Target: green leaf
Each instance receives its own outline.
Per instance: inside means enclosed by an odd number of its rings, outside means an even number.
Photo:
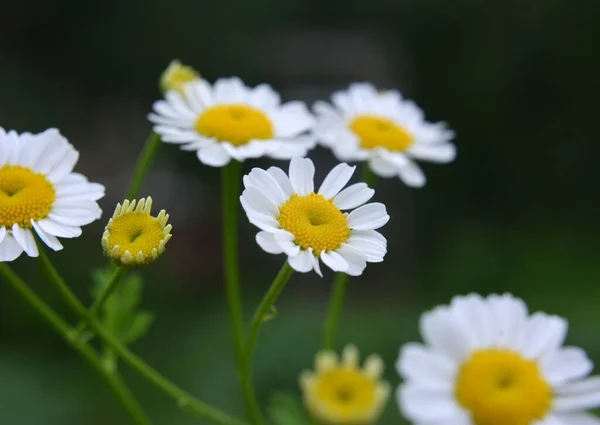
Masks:
[[[132,271],[125,275],[112,295],[104,304],[99,315],[100,323],[123,343],[129,344],[142,338],[148,331],[154,319],[154,315],[148,311],[138,310],[143,290],[143,281],[140,275]],[[107,268],[94,270],[92,274],[93,281],[92,294],[96,300],[108,285],[113,275],[112,266]]]
[[[299,397],[291,393],[278,392],[272,395],[272,396],[267,407],[267,414],[271,422],[275,425],[312,425],[313,423],[310,418],[306,415],[304,407]]]

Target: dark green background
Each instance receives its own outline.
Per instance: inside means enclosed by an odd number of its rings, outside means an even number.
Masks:
[[[540,0],[495,2],[470,0],[290,0],[170,1],[146,0],[93,2],[32,0],[0,3],[0,125],[9,130],[36,131],[57,126],[82,153],[77,170],[106,185],[108,195],[101,201],[105,219],[86,227],[81,239],[64,241],[65,250],[51,256],[79,295],[89,302],[89,269],[104,265],[99,239],[109,212],[122,197],[136,157],[150,128],[144,116],[158,97],[157,78],[173,57],[193,65],[209,80],[239,74],[249,85],[269,81],[288,99],[298,98],[311,102],[355,80],[370,80],[381,87],[397,87],[423,107],[430,121],[446,120],[457,133],[458,159],[450,165],[423,165],[430,182],[421,190],[408,189],[398,180],[381,180],[375,199],[387,204],[392,220],[382,231],[390,244],[385,263],[370,265],[361,279],[352,279],[337,344],[356,343],[364,353],[378,352],[386,359],[386,377],[396,386],[399,381],[393,367],[400,345],[416,338],[419,313],[460,293],[509,291],[524,298],[532,308],[567,316],[571,327],[568,342],[584,347],[593,359],[600,360],[597,328],[600,270],[598,259],[598,99],[600,3],[592,1]],[[166,208],[171,213],[174,236],[160,262],[145,270],[144,306],[158,316],[148,336],[132,348],[173,380],[201,398],[234,413],[242,413],[235,382],[221,282],[219,173],[173,146],[164,144],[141,194],[154,196],[156,208]],[[0,425],[119,425],[128,423],[119,406],[89,368],[0,282]],[[321,279],[314,274],[294,277],[278,303],[279,316],[264,326],[257,354],[256,380],[259,397],[264,403],[275,390],[297,391],[298,371],[310,366],[320,341],[320,328],[332,276]],[[261,252],[253,241],[255,231],[242,215],[240,240],[244,298],[248,315],[284,260]],[[122,366],[124,374],[157,424],[184,425],[198,422]],[[14,265],[46,299],[71,318],[28,257],[22,256]],[[319,180],[336,162],[330,153],[320,148],[312,152]],[[382,423],[403,424],[392,398]],[[270,165],[271,160],[248,161],[243,168]]]

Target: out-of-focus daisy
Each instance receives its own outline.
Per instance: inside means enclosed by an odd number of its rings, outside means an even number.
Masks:
[[[418,424],[437,425],[599,425],[600,420],[584,411],[600,407],[600,377],[586,377],[594,367],[583,350],[575,347],[563,347],[568,325],[563,318],[539,312],[529,315],[525,302],[510,295],[492,295],[486,298],[472,294],[454,298],[449,306],[440,306],[422,316],[420,326],[424,344],[410,343],[401,349],[397,367],[405,381],[398,391],[398,401],[406,417]]]
[[[378,92],[370,83],[356,83],[351,85],[347,91],[339,91],[332,95],[333,106],[323,101],[316,102],[314,109],[318,117],[314,132],[319,142],[332,150],[340,161],[366,161],[373,172],[382,177],[400,177],[408,186],[422,187],[427,179],[414,159],[443,163],[452,161],[457,153],[455,147],[450,141],[454,136],[454,132],[446,128],[444,123],[430,123],[425,121],[423,112],[415,103],[404,99],[398,91],[394,90]]]
[[[169,216],[165,210],[161,210],[156,218],[150,215],[152,203],[152,197],[133,201],[125,200],[122,205],[118,204],[111,219],[109,220],[102,238],[102,244],[105,255],[109,256],[114,259],[117,263],[129,266],[139,266],[148,264],[156,260],[165,250],[166,243],[170,240],[172,226],[167,224]]]
[[[101,210],[96,201],[104,196],[104,186],[89,182],[83,175],[72,172],[79,155],[72,145],[55,129],[49,129],[39,134],[7,132],[0,127],[0,262],[14,261],[24,250],[29,257],[37,257],[39,253],[34,237],[33,230],[45,244],[56,251],[64,248],[56,237],[69,238],[78,237],[82,233],[81,227],[101,217]]]
[[[335,352],[325,350],[318,353],[315,359],[315,371],[304,371],[300,377],[300,384],[305,406],[312,416],[319,421],[327,424],[338,425],[367,425],[375,422],[386,405],[390,392],[390,384],[380,379],[384,368],[383,360],[378,355],[372,355],[367,358],[363,367],[359,366],[359,353],[355,346],[349,345],[344,348],[340,362]]]
[[[308,272],[313,269],[321,276],[319,258],[333,270],[353,275],[361,275],[368,262],[381,262],[386,252],[386,240],[377,230],[389,220],[384,204],[378,203],[365,204],[375,193],[364,183],[357,183],[342,190],[356,169],[345,164],[339,164],[329,173],[316,193],[314,191],[314,166],[311,160],[306,158],[295,158],[290,161],[289,176],[280,168],[272,167],[267,170],[255,168],[243,179],[245,189],[240,199],[249,221],[261,229],[255,238],[264,251],[274,254],[285,253],[292,268],[300,272]],[[342,211],[355,209],[348,214]]]
[[[248,158],[267,156],[277,159],[289,159],[296,156],[304,156],[315,144],[313,136],[304,133],[311,129],[314,123],[314,119],[303,102],[295,101],[281,104],[279,95],[268,85],[262,84],[254,88],[246,87],[238,77],[217,80],[212,87],[204,78],[183,85],[183,95],[174,90],[165,93],[165,100],[156,101],[153,106],[154,113],[149,114],[149,120],[155,124],[154,131],[159,134],[164,142],[182,144],[182,149],[196,151],[199,160],[208,166],[221,167],[233,160],[242,161]]]
[[[161,76],[160,81],[161,91],[166,92],[170,90],[175,90],[183,94],[183,86],[188,83],[196,80],[200,78],[198,72],[192,67],[184,65],[178,60],[173,60]]]

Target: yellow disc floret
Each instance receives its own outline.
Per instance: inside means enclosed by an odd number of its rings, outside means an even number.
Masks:
[[[169,90],[176,90],[181,93],[183,93],[183,86],[187,83],[195,80],[199,78],[199,75],[192,67],[183,65],[179,60],[173,60],[162,75],[160,81],[161,89],[165,92]]]
[[[379,357],[374,355],[369,357],[362,369],[358,363],[358,350],[353,346],[348,346],[344,349],[342,361],[338,362],[337,355],[329,351],[323,351],[317,355],[315,363],[315,372],[306,371],[301,375],[300,382],[306,407],[313,417],[322,423],[341,425],[365,425],[373,423],[378,417],[386,403],[390,392],[389,383],[380,380],[383,369],[383,362]]]
[[[166,244],[171,237],[170,233],[172,226],[166,224],[169,217],[164,210],[161,210],[157,217],[150,216],[150,211],[153,200],[149,197],[141,200],[136,204],[135,200],[131,202],[127,200],[118,205],[103,234],[102,243],[105,255],[112,257],[117,263],[131,266],[144,265],[156,260],[160,254],[164,252]]]
[[[474,352],[471,356],[460,368],[455,390],[457,398],[461,405],[469,411],[474,422],[478,425],[529,425],[543,418],[550,408],[552,397],[551,388],[540,373],[536,363],[523,357],[518,353],[502,349],[487,349]]]
[[[291,233],[295,239],[295,243],[305,250],[312,248],[314,255],[319,255],[323,251],[332,251],[337,249],[349,238],[350,230],[347,224],[346,217],[338,208],[334,206],[332,201],[326,199],[320,194],[311,193],[305,196],[294,194],[283,204],[279,208],[279,221],[281,228]]]
[[[383,148],[393,151],[406,151],[413,141],[413,136],[405,129],[389,119],[381,117],[369,115],[359,115],[352,120],[349,125],[350,129],[356,134],[359,139],[361,147],[366,149]]]
[[[225,141],[237,146],[246,144],[253,139],[258,140],[269,139],[273,137],[273,127],[271,121],[263,112],[250,106],[242,104],[232,104],[228,105],[219,105],[208,108],[198,117],[195,123],[195,130],[202,135],[208,137],[215,138],[219,141]]]
[[[26,167],[9,165],[0,166],[0,227],[10,228],[14,223],[23,228],[32,228],[31,220],[41,220],[47,216],[56,198],[54,187],[42,174],[36,173]]]

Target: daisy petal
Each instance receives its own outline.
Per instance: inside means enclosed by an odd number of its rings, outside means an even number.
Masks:
[[[425,144],[416,144],[409,149],[407,153],[413,157],[419,159],[431,161],[431,162],[444,163],[452,162],[456,156],[456,148],[453,144],[447,143],[442,144],[431,145]]]
[[[39,254],[37,246],[33,235],[30,229],[21,228],[18,224],[14,223],[12,229],[12,234],[17,242],[29,257],[37,257]]]
[[[214,144],[202,147],[197,150],[197,156],[200,161],[205,164],[214,167],[221,167],[229,163],[231,159],[231,157],[220,143],[214,143]]]
[[[296,157],[291,159],[289,169],[289,178],[295,193],[296,193],[302,196],[307,195],[314,191],[314,176],[315,170],[313,162],[307,158],[300,158]]]
[[[270,167],[267,171],[274,179],[278,184],[281,189],[287,198],[288,198],[293,194],[294,190],[292,186],[289,178],[285,172],[281,169],[277,167]]]
[[[592,414],[584,413],[576,413],[578,414],[559,415],[561,414],[555,416],[560,420],[562,424],[567,425],[600,425],[600,419]]]
[[[471,421],[467,414],[458,405],[453,399],[452,392],[446,391],[433,391],[410,385],[402,385],[398,391],[398,400],[404,414],[407,418],[420,424],[441,424],[464,425],[471,425]]]
[[[13,261],[20,256],[23,251],[21,246],[10,233],[7,233],[3,240],[0,243],[0,262],[9,262]]]
[[[387,250],[385,246],[381,246],[380,240],[373,240],[372,238],[354,234],[351,232],[350,236],[346,243],[364,254],[368,262],[382,262]]]
[[[421,344],[413,343],[408,343],[402,347],[399,358],[396,364],[396,368],[398,372],[404,379],[415,380],[420,386],[434,390],[451,390],[452,382],[456,369],[456,365],[446,357],[437,353]]]
[[[362,253],[351,246],[347,244],[343,244],[335,251],[339,254],[348,262],[349,266],[347,270],[344,270],[345,273],[351,276],[360,276],[366,267],[366,258]]]
[[[256,187],[250,186],[245,189],[242,194],[241,197],[244,201],[243,207],[249,211],[255,212],[273,217],[277,217],[279,214],[279,209],[277,204],[262,191]]]
[[[313,257],[313,254],[307,251],[300,250],[297,255],[292,257],[288,257],[288,261],[291,267],[295,270],[302,273],[306,273],[313,270],[313,259],[310,257]]]
[[[589,374],[593,370],[593,365],[591,361],[587,356],[583,349],[575,347],[566,347],[557,352],[547,361],[542,361],[542,366],[543,374],[548,382],[554,386],[560,385],[570,380],[580,378]]]
[[[387,214],[385,206],[380,203],[371,203],[362,206],[352,211],[347,217],[347,224],[351,229],[362,230],[372,230],[380,228],[388,222],[390,217]]]
[[[337,272],[343,272],[349,269],[349,264],[341,255],[334,251],[328,251],[330,252],[323,251],[320,256],[321,260],[331,269]]]
[[[271,254],[279,254],[283,253],[283,249],[280,246],[275,239],[274,235],[266,231],[262,231],[256,234],[256,240],[259,246],[265,251]]]
[[[41,220],[37,221],[37,225],[43,230],[47,233],[56,236],[64,238],[72,238],[80,236],[82,232],[81,228],[76,226],[71,226],[62,224],[55,221],[47,217]]]
[[[352,176],[356,168],[355,166],[350,166],[344,163],[342,163],[335,166],[325,178],[318,191],[325,199],[333,199],[348,182]]]
[[[63,249],[62,245],[56,237],[46,232],[33,220],[31,220],[32,225],[40,239],[49,247],[53,250],[56,251]]]
[[[309,130],[314,126],[314,119],[308,110],[304,102],[296,101],[284,103],[276,112],[272,113],[275,129],[275,133],[277,137],[292,137]]]
[[[356,183],[344,189],[335,196],[333,200],[334,205],[341,210],[345,210],[352,209],[364,204],[370,200],[376,192],[374,190],[369,188],[366,183]]]

